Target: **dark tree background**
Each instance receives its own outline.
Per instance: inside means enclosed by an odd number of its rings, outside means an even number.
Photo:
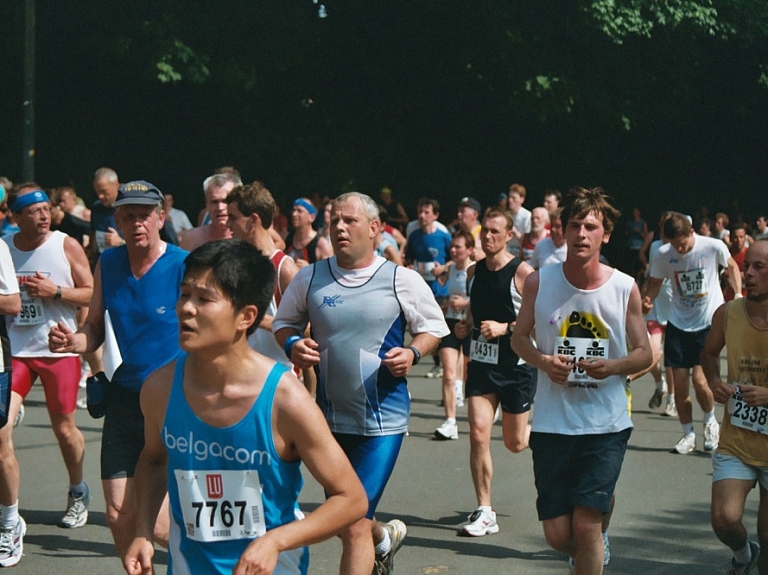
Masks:
[[[529,189],[528,208],[540,203],[543,189],[602,185],[627,213],[637,204],[652,223],[662,207],[693,213],[702,205],[751,218],[767,207],[768,150],[768,3],[763,0],[579,0],[446,2],[442,0],[325,1],[326,19],[311,0],[196,2],[172,0],[83,0],[73,3],[37,0],[36,180],[45,187],[72,183],[87,200],[95,199],[90,184],[93,171],[104,164],[114,168],[123,180],[143,178],[176,195],[177,203],[194,215],[202,204],[201,181],[221,165],[236,165],[246,180],[260,179],[283,201],[317,192],[333,196],[353,188],[375,196],[388,184],[412,214],[416,196],[437,196],[448,215],[462,196],[471,195],[488,204],[514,181]],[[0,2],[0,66],[2,81],[0,173],[18,181],[21,176],[24,0]]]

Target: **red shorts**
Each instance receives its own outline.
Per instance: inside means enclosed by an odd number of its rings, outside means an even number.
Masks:
[[[39,358],[23,357],[12,357],[12,390],[20,395],[24,399],[28,394],[36,377],[40,377],[44,390],[48,412],[54,414],[69,414],[76,410],[76,405],[79,383],[81,376],[81,365],[79,356],[58,358],[44,357]]]
[[[666,326],[654,320],[651,320],[646,322],[649,335],[664,334]]]

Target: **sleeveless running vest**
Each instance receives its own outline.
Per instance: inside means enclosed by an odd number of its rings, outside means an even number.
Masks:
[[[472,339],[477,340],[481,322],[487,320],[491,320],[504,323],[515,322],[521,299],[514,282],[515,274],[522,261],[517,257],[513,257],[504,267],[496,271],[489,270],[485,258],[476,263],[473,281],[470,293],[470,304],[473,321]],[[499,357],[495,369],[502,370],[510,369],[518,364],[519,358],[510,347],[510,335],[506,334],[497,339]]]
[[[768,386],[768,329],[760,329],[753,326],[747,316],[744,299],[738,299],[728,303],[726,308],[725,337],[727,356],[727,383],[746,383],[751,385]],[[768,408],[751,408],[739,405],[738,397],[731,399],[724,409],[723,424],[717,451],[737,457],[747,464],[759,467],[768,467]]]
[[[594,290],[582,290],[571,285],[565,277],[562,263],[539,269],[539,288],[535,304],[536,344],[543,353],[562,355],[575,359],[594,357],[621,358],[627,355],[626,312],[634,279],[615,269],[607,282]],[[565,385],[552,383],[545,371],[539,370],[537,395],[532,425],[532,431],[570,435],[613,433],[633,426],[629,416],[623,376],[617,375],[595,381],[577,370],[573,371]]]
[[[319,349],[321,359],[318,370],[317,402],[333,432],[369,436],[404,433],[407,429],[410,405],[405,377],[396,377],[380,363],[386,352],[395,347],[403,347],[406,325],[406,319],[396,295],[395,282],[398,266],[386,260],[365,284],[357,287],[347,287],[337,282],[331,271],[330,261],[324,260],[315,264],[308,291],[307,304],[313,339],[323,343]]]
[[[258,328],[248,337],[249,346],[256,351],[291,369],[293,366],[285,354],[284,350],[278,344],[273,333],[264,329]],[[274,317],[282,296],[279,279],[281,266],[288,255],[278,250],[270,258],[276,273],[275,276],[275,288],[274,295],[267,309],[266,314]]]
[[[139,392],[144,381],[151,372],[174,359],[180,350],[178,340],[178,322],[175,309],[184,272],[183,262],[189,252],[167,243],[165,252],[139,280],[131,273],[126,246],[107,249],[100,258],[103,307],[105,311],[109,311],[123,361],[111,380],[129,391]]]
[[[162,439],[168,453],[168,487],[171,518],[168,573],[174,575],[230,575],[241,554],[252,540],[269,530],[296,520],[297,500],[303,483],[299,462],[286,462],[281,459],[274,445],[272,430],[272,414],[275,392],[280,379],[286,370],[277,363],[272,368],[250,411],[237,424],[224,428],[215,428],[206,424],[192,411],[184,396],[183,383],[186,354],[182,353],[178,359],[162,432]],[[308,549],[303,548],[280,553],[275,575],[306,574],[309,560]]]
[[[8,331],[13,357],[53,357],[74,356],[78,354],[60,354],[50,352],[48,348],[48,332],[58,321],[62,321],[73,331],[77,330],[76,305],[48,298],[34,298],[28,295],[25,289],[26,278],[33,277],[38,270],[57,285],[64,287],[74,287],[70,265],[64,251],[64,242],[68,235],[55,230],[42,245],[31,251],[22,251],[15,247],[14,240],[15,234],[6,239],[13,261],[18,281],[22,303],[21,313],[11,319]]]
[[[302,249],[297,249],[293,247],[294,232],[290,232],[285,240],[286,246],[285,253],[290,256],[295,260],[300,259],[314,264],[317,261],[316,252],[317,245],[321,236],[319,233]]]

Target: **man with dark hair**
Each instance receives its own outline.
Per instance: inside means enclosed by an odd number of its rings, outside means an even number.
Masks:
[[[366,490],[370,504],[366,517],[342,532],[342,555],[340,572],[350,575],[369,575],[375,566],[377,575],[391,573],[393,560],[406,535],[406,525],[397,519],[382,526],[374,518],[376,508],[393,470],[407,429],[410,407],[406,376],[419,359],[436,347],[439,339],[449,333],[441,311],[428,287],[414,271],[391,263],[374,254],[374,239],[379,228],[378,207],[370,197],[355,191],[337,197],[332,206],[330,236],[336,255],[300,270],[288,288],[273,323],[273,332],[293,363],[301,368],[316,367],[318,374],[317,400],[333,433],[352,463]],[[308,321],[312,324],[311,337],[302,337]],[[406,328],[413,334],[411,345],[405,343]]]
[[[106,517],[119,557],[123,556],[135,532],[136,510],[136,492],[133,478],[135,466],[144,443],[144,427],[139,396],[144,381],[151,372],[167,363],[178,354],[178,324],[173,313],[184,269],[183,261],[188,253],[161,240],[160,233],[165,221],[162,193],[153,185],[141,180],[123,184],[114,203],[116,224],[125,239],[125,245],[103,252],[95,271],[95,285],[87,319],[77,332],[61,322],[51,329],[48,338],[50,350],[57,353],[79,353],[92,352],[108,339],[104,363],[111,381],[108,394],[102,407],[105,417],[102,435],[101,474],[106,504]],[[157,532],[159,539],[167,539],[167,514],[159,514]],[[94,406],[89,398],[89,411]]]
[[[543,206],[548,212],[551,216],[557,208],[558,209],[562,200],[562,195],[560,191],[556,189],[546,189],[544,193],[543,202]]]
[[[569,194],[564,211],[568,255],[565,262],[544,267],[529,276],[525,284],[522,306],[512,338],[512,347],[520,357],[538,369],[539,378],[530,442],[533,453],[534,473],[538,495],[537,509],[548,543],[555,549],[571,556],[571,572],[581,575],[601,573],[605,559],[604,539],[601,535],[603,516],[608,514],[632,427],[625,390],[625,377],[650,367],[653,358],[641,310],[641,298],[634,279],[600,262],[600,247],[608,242],[620,215],[600,188],[589,190],[574,187]],[[531,340],[535,330],[536,346]]]
[[[717,309],[701,356],[702,368],[716,401],[726,405],[719,445],[713,456],[711,523],[717,537],[733,551],[730,575],[748,575],[756,565],[760,573],[768,573],[768,534],[764,528],[768,519],[768,446],[765,426],[760,424],[768,419],[768,284],[768,240],[759,240],[747,250],[744,265],[745,297],[722,305]],[[759,482],[758,542],[749,541],[747,531],[742,522],[746,497]],[[727,351],[727,377],[720,376],[720,359],[724,346]]]
[[[701,367],[700,355],[710,329],[713,313],[724,301],[719,282],[720,267],[728,267],[729,282],[733,287],[737,297],[741,297],[741,274],[725,243],[718,239],[701,236],[695,233],[688,218],[683,214],[675,212],[663,222],[663,234],[670,241],[659,248],[657,255],[651,263],[650,276],[645,286],[644,313],[648,313],[660,291],[663,279],[668,278],[672,283],[673,295],[664,342],[664,364],[672,368],[675,400],[679,419],[683,428],[683,436],[674,448],[677,453],[688,454],[696,449],[696,437],[693,427],[693,416],[689,377],[691,377],[697,398],[704,414],[704,451],[712,451],[718,446],[719,428],[714,412],[714,400]]]
[[[742,285],[743,283],[744,262],[748,246],[748,235],[744,224],[740,222],[734,224],[731,228],[730,233],[731,245],[729,249],[731,256],[736,263],[742,276]],[[724,293],[724,298],[726,302],[734,299],[734,293],[732,285],[727,284]],[[742,296],[745,295],[745,291],[742,287]]]
[[[247,337],[261,321],[275,288],[273,264],[245,241],[210,241],[188,255],[176,311],[183,354],[150,375],[141,392],[146,442],[137,465],[138,523],[134,539],[123,560],[127,573],[134,575],[151,572],[154,549],[153,527],[168,489],[173,537],[169,544],[169,572],[192,572],[210,575],[250,573],[307,574],[309,558],[306,545],[328,538],[363,516],[366,506],[365,493],[348,460],[331,435],[322,413],[289,370],[250,348]],[[302,485],[301,460],[324,489],[328,499],[304,519],[298,508],[298,496]],[[208,446],[204,459],[200,457],[200,445]]]

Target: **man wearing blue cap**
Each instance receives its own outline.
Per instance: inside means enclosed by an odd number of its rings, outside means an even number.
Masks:
[[[87,306],[93,291],[93,279],[85,252],[77,241],[61,232],[51,230],[51,208],[48,196],[34,182],[18,186],[9,196],[8,205],[16,217],[20,231],[4,239],[8,246],[21,290],[21,307],[16,314],[5,318],[12,351],[12,391],[9,418],[14,418],[38,376],[43,386],[52,428],[57,439],[69,476],[67,511],[59,524],[67,529],[81,527],[87,522],[90,491],[83,478],[84,437],[76,425],[76,402],[81,369],[77,354],[57,355],[48,350],[47,338],[50,328],[60,323],[76,329],[78,306]],[[19,465],[14,453],[12,438],[13,425],[5,425],[0,432],[0,558],[0,566],[16,565],[22,556],[25,523],[18,513]]]
[[[119,556],[123,556],[135,532],[136,502],[133,479],[134,469],[144,443],[144,424],[139,402],[140,387],[151,372],[172,360],[178,353],[178,325],[174,311],[184,270],[183,260],[188,253],[160,239],[160,231],[164,225],[163,196],[156,187],[144,180],[121,185],[114,205],[116,225],[125,241],[125,245],[104,251],[95,270],[95,286],[86,321],[76,333],[61,322],[49,332],[49,348],[56,353],[82,353],[92,351],[106,341],[115,345],[105,347],[105,366],[111,365],[114,370],[103,407],[105,415],[101,455],[101,474],[106,503],[106,514]],[[167,512],[160,514],[157,529],[157,540],[167,540]],[[93,407],[89,399],[89,410]]]

